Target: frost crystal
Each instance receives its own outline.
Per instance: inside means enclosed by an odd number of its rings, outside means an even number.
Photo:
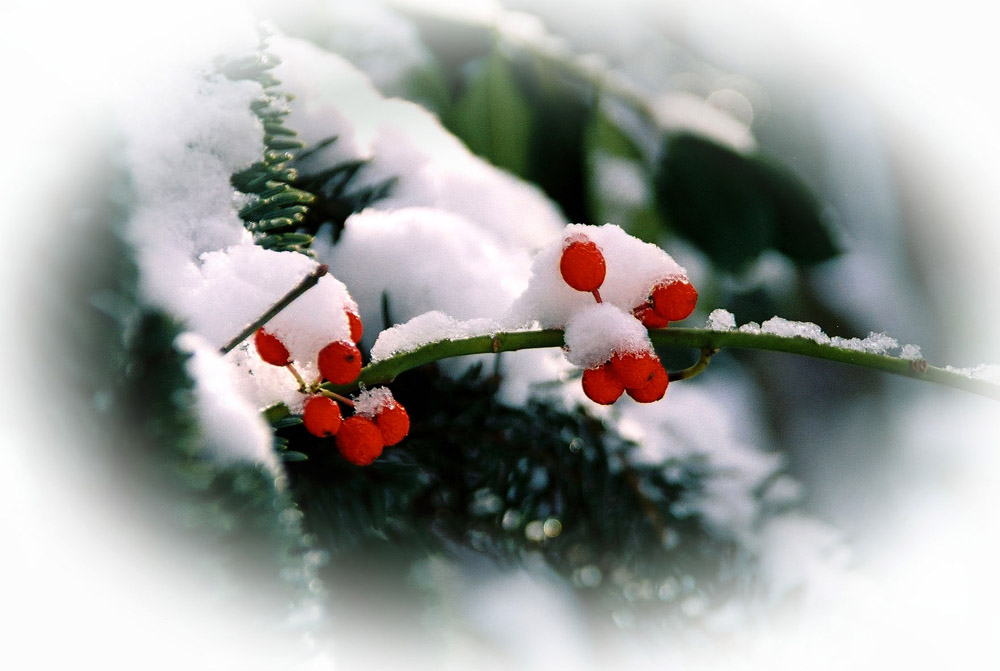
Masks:
[[[736,328],[735,316],[726,310],[720,308],[713,310],[708,319],[707,326],[708,329],[718,331],[730,331]]]
[[[375,416],[381,411],[395,402],[391,391],[386,387],[374,387],[376,388],[361,391],[354,399],[354,410],[356,414],[370,418]]]

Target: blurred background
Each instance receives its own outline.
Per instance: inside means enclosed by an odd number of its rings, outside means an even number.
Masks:
[[[665,95],[660,111],[685,129],[705,118],[704,104],[719,111],[704,132],[744,149],[751,133],[760,154],[775,158],[815,194],[841,254],[808,262],[772,249],[735,261],[664,221],[649,224],[643,198],[561,192],[555,181],[547,189],[571,217],[626,219],[635,230],[670,236],[678,257],[707,288],[702,305],[730,309],[740,323],[780,316],[819,323],[830,335],[861,336],[882,330],[902,342],[918,344],[928,362],[965,367],[1000,361],[995,348],[997,328],[998,188],[995,68],[998,56],[984,9],[969,0],[915,6],[889,0],[862,3],[804,2],[789,6],[770,1],[608,3],[510,0],[502,6],[526,13],[577,54],[597,54],[636,89]],[[872,583],[847,596],[837,617],[760,636],[741,650],[744,668],[799,667],[817,642],[839,653],[812,668],[851,662],[868,669],[896,659],[926,665],[997,656],[987,643],[1000,627],[994,606],[1000,587],[990,561],[997,546],[998,422],[995,402],[884,375],[762,353],[727,353],[712,364],[720,395],[731,379],[743,437],[787,455],[789,473],[802,483],[803,509],[841,530]],[[97,607],[117,626],[128,627],[134,596],[114,594],[115,573],[139,571],[113,543],[126,543],[109,519],[107,529],[80,526],[63,512],[88,500],[62,478],[88,465],[40,460],[22,447],[42,427],[53,444],[81,439],[71,418],[45,401],[50,387],[60,383],[26,327],[49,286],[47,215],[69,199],[90,167],[81,161],[101,127],[103,102],[134,81],[157,55],[144,42],[167,42],[204,8],[175,3],[140,8],[112,3],[44,6],[15,1],[0,11],[0,54],[13,70],[12,94],[1,113],[11,146],[2,166],[9,254],[3,266],[6,467],[0,470],[4,534],[13,539],[3,569],[21,618],[33,622],[39,645],[54,617],[40,593],[79,594],[78,606],[55,617],[58,625],[83,627],[75,643],[86,649],[87,614]],[[370,14],[319,2],[253,3],[260,14],[288,33],[312,39],[351,58],[386,94],[412,98],[434,109],[446,91],[466,88],[474,74],[457,66],[480,54],[482,34],[464,28],[496,8],[493,3],[411,1],[389,4],[424,28],[421,38],[441,62],[454,58],[454,82],[397,76],[414,34],[380,35],[365,28],[385,21],[374,4]],[[475,131],[453,114],[449,127],[475,148]],[[883,633],[876,641],[857,636],[863,622]],[[178,626],[178,640],[203,643],[203,637]],[[595,167],[613,184],[617,162]],[[158,609],[165,609],[163,589],[151,586]],[[79,548],[78,560],[68,561],[62,547]],[[642,131],[631,138],[642,149]]]

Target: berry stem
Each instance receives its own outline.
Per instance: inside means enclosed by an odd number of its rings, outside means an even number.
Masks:
[[[275,303],[266,311],[220,348],[220,354],[225,355],[283,310],[296,299],[306,291],[316,285],[320,278],[327,274],[329,268],[324,264],[320,264],[307,275],[294,287]]]
[[[599,289],[595,288],[596,289],[593,289],[591,293],[592,293],[597,303],[599,303],[599,304],[603,302],[600,294]]]
[[[673,382],[693,378],[702,372],[707,368],[712,356],[719,352],[719,348],[702,347],[698,361],[690,367],[677,371],[671,371],[668,375],[668,381]]]
[[[684,347],[718,349],[729,347],[772,351],[811,357],[867,368],[959,389],[1000,401],[1000,385],[942,367],[915,365],[913,360],[881,354],[846,349],[802,338],[736,331],[720,331],[705,329],[671,327],[663,329],[653,329],[648,332],[655,347]],[[563,331],[555,329],[508,332],[428,343],[417,348],[370,364],[364,368],[356,381],[350,385],[323,385],[330,391],[351,392],[362,384],[369,387],[390,382],[403,372],[442,359],[467,355],[564,346]]]
[[[285,367],[293,376],[299,384],[299,391],[303,393],[308,393],[308,388],[306,383],[297,369],[292,363],[288,363]]]
[[[321,394],[336,401],[343,403],[351,408],[355,405],[353,400],[336,392],[321,387],[317,390]]]

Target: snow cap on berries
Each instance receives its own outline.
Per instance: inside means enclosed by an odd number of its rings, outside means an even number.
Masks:
[[[317,267],[316,262],[301,254],[268,250],[255,245],[239,245],[201,255],[200,269],[204,281],[191,292],[190,302],[201,307],[197,314],[190,317],[191,327],[217,346],[221,346],[242,328],[264,313]],[[350,339],[350,327],[344,309],[353,302],[344,284],[328,273],[320,278],[318,282],[265,324],[264,329],[279,340],[296,362],[314,361],[319,350],[330,341]]]
[[[646,329],[637,319],[617,306],[609,303],[602,303],[591,305],[574,313],[565,327],[564,338],[567,361],[582,368],[594,368],[610,360],[615,353],[634,352],[651,352],[652,348]]]
[[[538,322],[544,328],[564,328],[574,312],[593,304],[595,298],[588,293],[578,291],[567,285],[560,273],[560,260],[566,241],[582,235],[594,242],[600,249],[606,263],[606,276],[600,287],[601,300],[629,311],[647,301],[650,291],[658,282],[671,277],[686,277],[686,270],[674,261],[672,257],[656,245],[644,242],[630,235],[616,225],[593,226],[581,224],[571,224],[566,227],[562,236],[541,250],[536,256],[531,269],[532,275],[527,289],[517,299],[505,318],[505,324],[516,327]]]

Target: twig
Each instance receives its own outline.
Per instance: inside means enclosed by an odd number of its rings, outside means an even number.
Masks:
[[[220,354],[225,355],[284,309],[303,293],[317,284],[318,280],[328,272],[328,265],[320,264],[309,274],[300,281],[297,285],[274,304],[264,313],[248,325],[232,339],[220,348]]]

